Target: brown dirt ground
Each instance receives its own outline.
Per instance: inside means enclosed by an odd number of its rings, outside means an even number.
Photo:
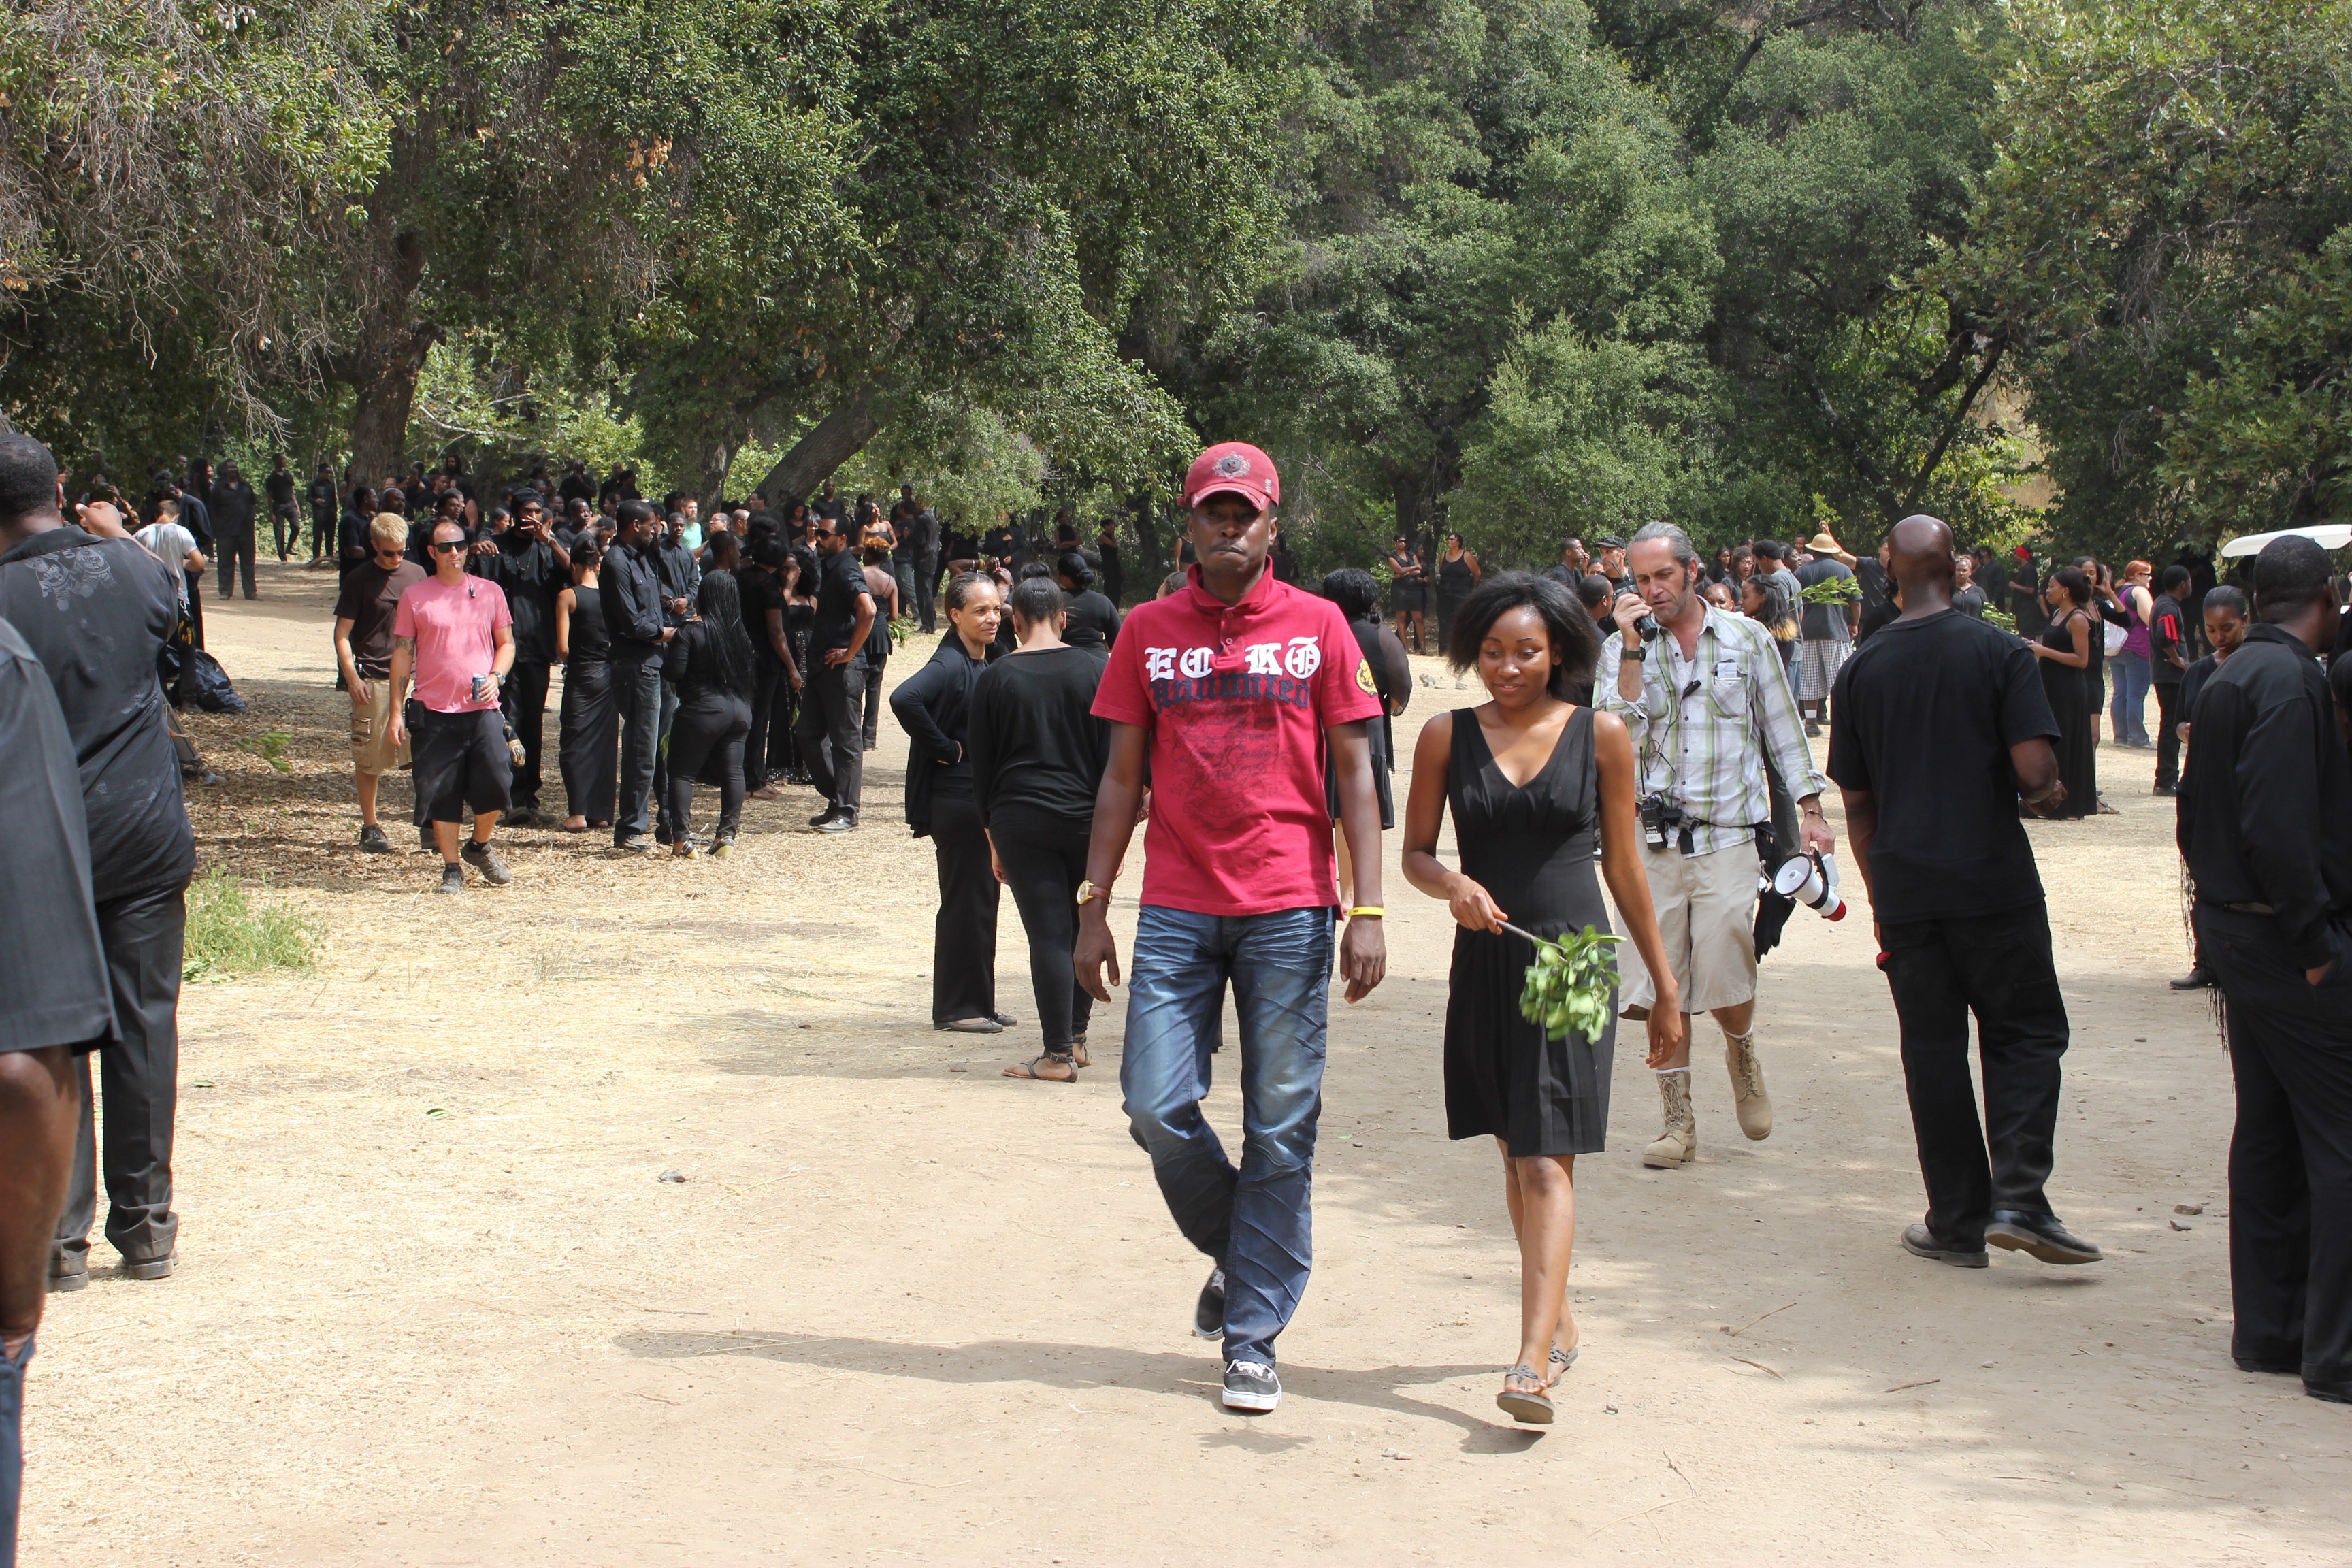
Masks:
[[[2053,1270],[2006,1254],[1979,1274],[1915,1262],[1895,1242],[1921,1205],[1892,1024],[1865,923],[1799,917],[1766,969],[1759,1026],[1780,1125],[1769,1142],[1745,1143],[1702,1049],[1702,1161],[1676,1173],[1638,1165],[1655,1122],[1637,1059],[1619,1072],[1611,1151],[1586,1159],[1576,1297],[1587,1347],[1549,1433],[1514,1429],[1491,1403],[1516,1337],[1517,1272],[1492,1152],[1444,1140],[1437,1056],[1450,925],[1391,872],[1392,978],[1361,1006],[1334,1005],[1314,1288],[1282,1347],[1289,1402],[1262,1420],[1222,1412],[1212,1351],[1184,1333],[1202,1265],[1176,1237],[1117,1108],[1118,1010],[1096,1027],[1097,1067],[1071,1089],[997,1077],[1035,1034],[951,1042],[924,1027],[932,868],[896,823],[904,742],[886,720],[864,831],[844,843],[807,835],[808,794],[755,807],[732,862],[634,863],[548,831],[509,836],[517,884],[442,901],[428,861],[359,857],[320,576],[267,564],[263,601],[209,606],[211,638],[256,711],[194,724],[225,781],[195,797],[205,862],[270,879],[329,932],[317,973],[194,984],[184,998],[179,1275],[54,1299],[29,1388],[26,1563],[1212,1563],[1241,1560],[2296,1563],[2346,1560],[2347,1414],[2229,1363],[2224,1165],[2231,1089],[2205,1002],[2161,985],[2184,962],[2168,803],[2149,798],[2147,753],[2101,752],[2119,817],[2034,827],[2075,1027],[2053,1195],[2067,1218],[2111,1250],[2105,1266]],[[1029,1017],[1022,936],[1007,901],[999,941],[1003,1005]],[[276,730],[292,737],[286,776],[237,742]],[[1412,710],[1472,700],[1447,679]]]

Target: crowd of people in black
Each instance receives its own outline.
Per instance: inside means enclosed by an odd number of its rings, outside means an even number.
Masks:
[[[1919,1258],[1980,1268],[1994,1247],[2066,1267],[2102,1261],[2048,1197],[2067,1021],[2026,819],[2097,811],[2096,724],[2155,759],[2195,891],[2196,973],[2223,999],[2239,1105],[2231,1163],[2236,1363],[2352,1403],[2352,626],[2322,548],[2293,534],[2264,546],[2240,588],[2173,566],[1964,552],[1937,519],[1906,517],[1865,557],[1821,534],[1701,552],[1671,522],[1565,548],[1544,574],[1493,570],[1454,534],[1430,563],[1400,538],[1382,574],[1345,567],[1307,593],[1280,539],[1273,459],[1228,442],[1192,465],[1179,570],[1123,616],[1117,531],[957,534],[915,494],[701,508],[572,464],[483,493],[458,466],[307,496],[314,562],[341,574],[331,640],[350,708],[363,851],[389,852],[379,781],[412,770],[419,843],[441,858],[443,891],[510,881],[494,830],[541,815],[546,711],[558,668],[559,826],[630,852],[731,853],[748,799],[803,781],[824,799],[814,830],[855,831],[895,640],[947,626],[887,701],[908,742],[905,816],[937,860],[932,1026],[989,1036],[1012,1026],[993,984],[999,889],[1009,887],[1027,941],[1041,1049],[1005,1076],[1066,1084],[1090,1065],[1088,1024],[1121,976],[1105,909],[1137,825],[1150,829],[1120,1070],[1128,1113],[1181,1232],[1212,1262],[1192,1324],[1225,1344],[1224,1403],[1262,1413],[1281,1401],[1273,1345],[1304,1292],[1310,1257],[1307,1209],[1332,968],[1353,1002],[1385,975],[1381,832],[1396,826],[1393,727],[1416,687],[1408,650],[1435,648],[1489,700],[1430,719],[1414,746],[1402,872],[1456,922],[1442,1079],[1452,1136],[1496,1139],[1527,1279],[1520,1344],[1497,1403],[1535,1423],[1581,1348],[1565,1295],[1575,1227],[1574,1159],[1604,1148],[1616,1018],[1642,1023],[1663,1124],[1642,1163],[1675,1171],[1698,1159],[1694,1028],[1717,1024],[1741,1135],[1773,1133],[1757,1017],[1759,967],[1799,900],[1839,913],[1825,792],[1838,788],[1895,1012],[1928,1208],[1898,1239]],[[163,1279],[176,1259],[170,1160],[185,888],[195,864],[161,660],[196,635],[205,569],[248,593],[258,500],[236,470],[162,472],[139,509],[98,489],[73,509],[46,447],[0,435],[0,795],[14,809],[0,905],[19,925],[0,960],[0,1509],[13,1529],[21,1385],[44,1293],[83,1284],[99,1179],[126,1275]],[[1519,1006],[1534,944],[1608,928],[1612,906],[1627,938],[1602,1024],[1559,1030]],[[1232,990],[1249,1139],[1236,1164],[1200,1113]],[[265,484],[281,560],[299,547],[299,506],[281,460]],[[96,1135],[90,1057],[108,1114]],[[1983,1114],[1968,1061],[1973,1016]],[[1459,864],[1439,858],[1449,812]]]

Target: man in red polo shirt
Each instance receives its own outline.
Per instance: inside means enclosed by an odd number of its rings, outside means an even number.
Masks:
[[[1185,482],[1194,563],[1187,589],[1132,610],[1115,646],[1092,711],[1113,723],[1109,761],[1098,793],[1075,957],[1083,984],[1106,1003],[1119,969],[1105,909],[1132,835],[1149,763],[1153,793],[1121,1075],[1126,1110],[1181,1231],[1216,1264],[1196,1304],[1194,1332],[1223,1339],[1225,1406],[1271,1411],[1282,1397],[1272,1346],[1303,1295],[1309,1270],[1311,1167],[1319,1108],[1337,889],[1324,773],[1328,754],[1362,904],[1349,910],[1339,962],[1350,1003],[1368,994],[1384,975],[1380,819],[1364,724],[1381,711],[1373,679],[1347,621],[1333,604],[1277,581],[1268,569],[1280,485],[1273,460],[1254,446],[1227,442],[1200,455]],[[1237,1170],[1202,1114],[1225,984],[1231,981],[1238,1010],[1245,1146]]]

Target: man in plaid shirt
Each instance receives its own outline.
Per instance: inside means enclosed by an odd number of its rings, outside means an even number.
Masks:
[[[1654,522],[1638,531],[1627,552],[1635,591],[1619,595],[1596,679],[1597,706],[1622,718],[1635,745],[1643,823],[1643,855],[1661,931],[1687,1013],[1710,1012],[1723,1029],[1738,1124],[1750,1140],[1769,1136],[1772,1119],[1752,1033],[1757,968],[1752,920],[1759,883],[1754,829],[1772,816],[1767,762],[1799,799],[1802,847],[1826,853],[1835,846],[1819,805],[1825,780],[1814,768],[1783,666],[1769,632],[1757,622],[1713,609],[1698,593],[1699,559],[1686,533],[1669,522]],[[1658,1070],[1665,1128],[1643,1155],[1645,1166],[1676,1169],[1696,1153],[1696,1121],[1690,1095],[1687,1025],[1678,1059]],[[1643,1017],[1656,993],[1637,954],[1619,950],[1626,1016]],[[1649,641],[1635,627],[1646,617],[1655,623]]]

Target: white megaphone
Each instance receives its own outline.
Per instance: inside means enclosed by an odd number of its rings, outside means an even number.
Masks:
[[[1829,921],[1842,921],[1847,910],[1838,891],[1838,874],[1834,857],[1809,851],[1785,861],[1774,877],[1774,889],[1780,894],[1814,909]]]

